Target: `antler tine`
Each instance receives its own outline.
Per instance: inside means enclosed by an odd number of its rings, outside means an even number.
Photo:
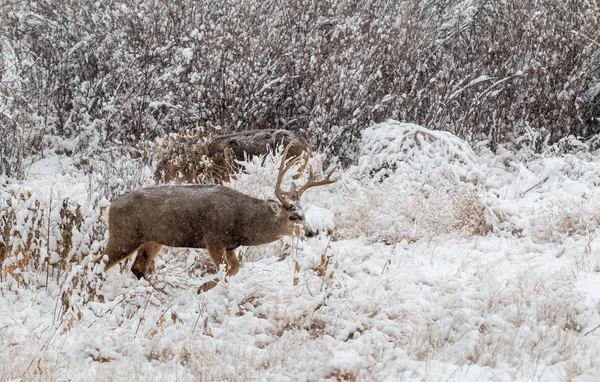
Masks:
[[[327,175],[325,178],[319,181],[315,181],[314,175],[312,167],[309,168],[309,176],[307,181],[304,185],[300,187],[295,190],[295,197],[298,201],[302,194],[308,189],[313,187],[326,185],[334,183],[339,179],[330,179],[334,171],[337,170],[338,166],[335,166]]]
[[[284,197],[284,195],[294,195],[296,194],[295,190],[285,191],[281,190],[281,183],[285,174],[299,159],[299,157],[295,157],[290,160],[286,166],[285,163],[287,156],[291,143],[286,146],[286,147],[283,153],[280,165],[279,170],[277,181],[275,187],[275,195],[285,208],[291,208],[292,204],[287,201]]]

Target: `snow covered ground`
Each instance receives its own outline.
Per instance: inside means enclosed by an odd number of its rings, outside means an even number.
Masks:
[[[18,282],[4,270],[0,291],[0,379],[29,381],[108,380],[176,381],[266,380],[271,381],[357,380],[396,381],[600,381],[600,194],[600,153],[591,153],[567,140],[541,154],[501,149],[494,155],[482,146],[473,148],[452,135],[392,121],[366,130],[358,165],[344,170],[338,183],[306,192],[303,204],[315,206],[309,214],[314,224],[326,229],[335,223],[334,233],[304,240],[289,238],[264,246],[241,249],[244,264],[239,273],[206,293],[197,293],[198,287],[212,275],[204,274],[208,257],[201,249],[163,249],[159,266],[151,281],[138,280],[126,269],[112,268],[102,279],[85,266],[105,243],[85,243],[85,234],[75,232],[73,249],[88,257],[60,273],[27,266]],[[0,181],[0,210],[22,205],[9,195],[29,191],[48,211],[47,223],[57,214],[51,206],[68,197],[83,206],[83,216],[98,219],[103,187],[118,174],[124,178],[110,182],[151,184],[151,170],[124,163],[127,159],[103,164],[103,170],[90,174],[74,165],[74,158],[51,153],[31,166],[28,178],[20,183]],[[264,168],[255,159],[231,186],[257,197],[273,197],[278,156],[266,160]],[[53,262],[52,244],[39,253]],[[3,268],[19,259],[5,258]]]

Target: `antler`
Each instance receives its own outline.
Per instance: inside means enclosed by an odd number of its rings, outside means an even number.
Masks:
[[[312,167],[309,168],[309,176],[307,182],[303,186],[299,187],[294,191],[296,200],[299,200],[302,194],[308,189],[313,187],[326,185],[331,184],[337,181],[339,179],[330,179],[332,174],[337,169],[336,165],[327,175],[325,178],[319,181],[315,181],[314,175]]]
[[[275,187],[275,195],[282,204],[286,209],[290,209],[293,205],[287,201],[284,196],[287,195],[293,195],[294,193],[292,190],[288,191],[283,191],[281,188],[281,183],[285,174],[299,159],[299,157],[295,157],[291,159],[285,168],[284,167],[288,152],[291,145],[292,144],[288,144],[285,149],[283,153],[282,158],[280,165],[279,170],[277,181]]]
[[[315,179],[312,167],[309,168],[309,176],[307,182],[302,186],[285,191],[281,190],[281,184],[283,177],[288,170],[298,161],[300,157],[293,157],[284,169],[284,164],[287,158],[288,151],[291,144],[289,144],[284,151],[283,154],[279,170],[277,181],[275,188],[275,194],[284,207],[288,209],[292,207],[292,204],[286,200],[284,196],[289,196],[294,200],[299,200],[303,193],[309,188],[331,184],[337,181],[337,179],[330,179],[332,174],[337,168],[337,166],[332,169],[325,178],[319,181],[315,181]]]

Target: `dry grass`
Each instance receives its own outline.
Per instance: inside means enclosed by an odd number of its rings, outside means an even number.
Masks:
[[[532,219],[532,233],[534,238],[540,242],[560,242],[565,240],[565,238],[575,235],[585,236],[594,235],[600,224],[600,199],[595,195],[590,196],[582,195],[574,198],[567,198],[553,201],[539,212],[537,218]]]
[[[146,152],[155,153],[158,161],[154,175],[154,180],[158,183],[170,183],[168,182],[199,184],[220,183],[236,170],[237,166],[231,155],[224,155],[224,164],[217,164],[208,153],[208,147],[211,137],[201,129],[196,129],[182,134],[172,133],[165,139],[158,139],[152,149],[146,148]]]
[[[416,192],[409,190],[398,181],[390,178],[378,183],[360,186],[348,185],[339,202],[329,207],[336,213],[337,233],[339,238],[351,238],[364,234],[370,241],[392,243],[404,240],[411,242],[425,238],[433,238],[446,235],[459,235],[465,237],[488,234],[492,229],[490,218],[494,214],[481,203],[475,192],[467,186],[444,189],[428,187]],[[354,208],[345,208],[350,205]]]
[[[8,200],[0,202],[0,280],[13,282],[22,287],[39,287],[40,278],[36,276],[45,273],[45,283],[51,278],[60,279],[69,266],[80,263],[85,256],[96,251],[100,252],[105,233],[105,225],[98,199],[91,203],[94,214],[84,217],[81,205],[67,198],[63,199],[57,203],[50,201],[50,206],[43,204],[31,191],[12,194]],[[37,275],[31,275],[30,270],[35,270]]]
[[[45,343],[38,341],[35,335],[30,336],[27,341],[19,342],[9,338],[0,335],[0,346],[3,350],[0,359],[0,380],[7,381],[13,380],[18,381],[53,382],[63,380],[69,380],[76,373],[76,369],[72,368],[71,360],[63,355],[54,351],[49,347],[49,343]]]

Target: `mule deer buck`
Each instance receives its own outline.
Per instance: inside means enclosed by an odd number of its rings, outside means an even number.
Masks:
[[[253,130],[213,137],[211,141],[200,135],[179,135],[170,139],[170,143],[159,162],[155,174],[155,180],[167,182],[174,180],[184,181],[189,183],[228,182],[234,172],[238,171],[240,167],[236,161],[241,161],[248,157],[266,155],[281,145],[290,147],[288,154],[290,158],[299,157],[304,159],[304,163],[300,171],[307,165],[310,154],[309,142],[299,134],[287,130],[264,129],[266,130]],[[206,143],[198,142],[205,139]]]
[[[290,146],[287,146],[282,156],[274,192],[278,200],[255,198],[221,185],[172,185],[146,188],[128,193],[112,203],[108,211],[108,240],[104,255],[96,259],[96,264],[105,261],[107,269],[130,257],[137,251],[137,256],[132,266],[132,272],[139,278],[148,276],[154,269],[154,260],[162,246],[198,248],[205,248],[215,265],[226,264],[226,276],[235,275],[241,266],[234,250],[240,246],[257,246],[275,241],[286,235],[293,235],[302,227],[309,236],[314,230],[305,219],[304,213],[298,202],[303,193],[309,188],[331,184],[336,181],[330,177],[336,169],[331,170],[324,179],[316,181],[311,167],[307,182],[299,187],[293,186],[288,192],[281,189],[282,180],[287,171],[298,161],[299,157],[292,158],[285,164]],[[217,284],[215,280],[203,285],[203,290],[209,290]]]

